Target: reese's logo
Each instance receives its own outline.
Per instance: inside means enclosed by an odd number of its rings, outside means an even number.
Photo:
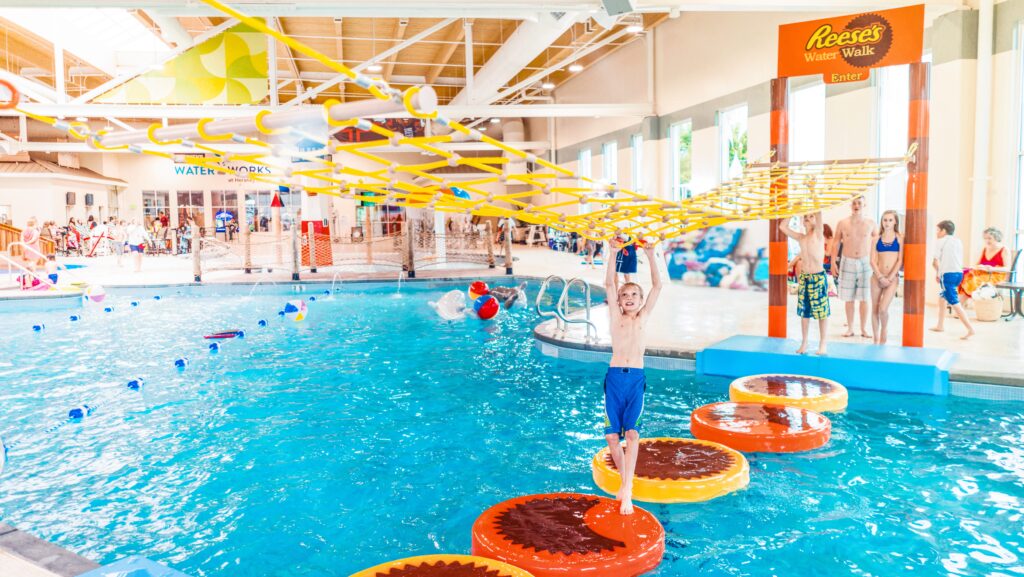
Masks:
[[[856,67],[869,67],[880,61],[888,53],[893,41],[892,28],[886,19],[876,14],[863,14],[851,20],[843,30],[835,31],[830,24],[823,24],[814,31],[806,42],[805,50],[810,51],[837,49],[839,55],[849,64]],[[813,59],[829,59],[819,55]]]

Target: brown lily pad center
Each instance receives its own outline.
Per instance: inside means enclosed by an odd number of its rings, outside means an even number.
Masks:
[[[832,383],[812,377],[794,376],[769,376],[751,379],[743,383],[742,387],[754,393],[781,397],[796,398],[809,398],[818,397],[832,393],[835,389]]]
[[[497,532],[507,539],[520,546],[554,554],[580,555],[610,551],[617,547],[625,547],[625,543],[599,534],[586,524],[585,514],[600,503],[598,498],[557,497],[553,498],[540,498],[517,504],[499,515],[496,522]]]
[[[699,479],[723,473],[735,464],[734,455],[720,448],[686,441],[653,440],[640,443],[635,473],[637,477],[671,480],[686,480]],[[617,470],[609,453],[604,461],[611,469]]]
[[[386,572],[378,572],[375,577],[508,577],[508,574],[496,569],[491,569],[471,563],[437,561],[436,563],[422,563],[418,565],[410,565],[400,568],[393,568]]]

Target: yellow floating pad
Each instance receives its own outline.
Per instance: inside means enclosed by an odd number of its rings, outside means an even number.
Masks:
[[[432,575],[442,577],[446,575],[461,576],[478,574],[473,570],[484,570],[478,573],[490,577],[534,577],[531,573],[502,562],[475,556],[465,555],[435,554],[408,558],[389,562],[355,573],[349,577],[392,577]]]
[[[849,403],[847,389],[837,382],[819,377],[783,374],[761,374],[736,379],[730,386],[730,400],[736,402],[749,402],[780,405],[810,410],[816,412],[843,412]]]
[[[739,452],[717,443],[695,439],[669,438],[641,439],[634,480],[632,498],[637,501],[659,503],[673,503],[706,501],[746,487],[749,482],[749,466],[745,457]],[[616,494],[621,486],[620,472],[613,464],[607,447],[595,455],[592,464],[593,478],[598,487],[610,494]]]

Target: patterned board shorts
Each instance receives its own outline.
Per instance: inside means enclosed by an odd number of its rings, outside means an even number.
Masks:
[[[800,274],[798,278],[797,307],[798,317],[818,320],[826,318],[830,315],[830,301],[828,295],[828,284],[826,272],[810,274]]]
[[[870,291],[872,271],[869,257],[863,257],[858,259],[843,257],[840,262],[840,270],[838,286],[840,300],[845,302],[856,301],[869,301]]]

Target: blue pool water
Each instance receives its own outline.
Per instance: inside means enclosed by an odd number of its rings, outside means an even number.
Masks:
[[[114,312],[83,308],[83,321],[69,323],[67,311],[0,312],[0,433],[13,447],[0,481],[0,519],[103,563],[139,553],[192,575],[215,577],[343,575],[393,558],[438,552],[469,552],[471,524],[480,512],[498,501],[524,494],[555,491],[596,492],[588,470],[591,456],[604,445],[600,427],[602,365],[550,360],[534,350],[530,331],[539,319],[522,309],[493,323],[442,321],[425,305],[452,287],[433,284],[390,285],[346,285],[328,301],[312,286],[299,296],[280,286],[260,290],[212,288],[197,296],[165,288],[110,295]],[[1024,571],[1024,419],[1020,404],[853,392],[849,412],[835,417],[833,441],[821,450],[799,455],[752,455],[749,489],[705,504],[647,506],[667,529],[666,557],[654,576],[711,575],[1014,575]],[[649,379],[645,434],[686,437],[690,410],[725,397],[727,382],[699,380],[690,372],[651,370]],[[315,296],[307,322],[291,324],[275,315],[288,298]],[[225,341],[213,355],[201,335],[233,328],[246,329],[245,340]],[[49,430],[83,402],[97,408],[93,416]],[[147,381],[141,394],[127,390],[126,382],[140,375]],[[174,369],[173,360],[186,355],[192,362],[184,372]]]

